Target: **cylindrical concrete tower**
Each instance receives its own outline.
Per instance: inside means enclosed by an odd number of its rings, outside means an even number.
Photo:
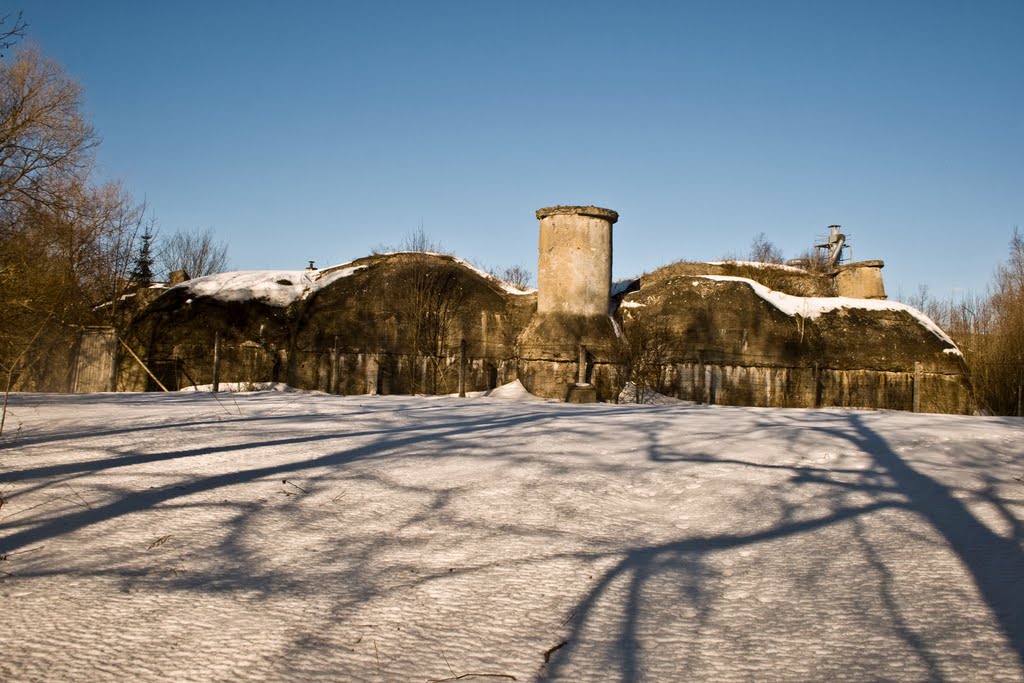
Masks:
[[[540,221],[538,271],[538,314],[563,313],[574,315],[604,315],[608,313],[612,255],[612,226],[618,219],[618,214],[612,210],[591,206],[556,206],[537,210],[536,217]]]
[[[616,327],[609,314],[610,300],[612,245],[612,225],[619,219],[616,211],[592,206],[555,206],[538,210],[535,215],[540,222],[537,313],[519,337],[518,376],[529,391],[541,396],[574,400],[582,387],[594,397],[607,400],[613,397],[617,338]]]

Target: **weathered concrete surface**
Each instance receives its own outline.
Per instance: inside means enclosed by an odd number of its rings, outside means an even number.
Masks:
[[[612,225],[618,220],[618,213],[597,207],[558,206],[537,210],[536,215],[540,222],[538,269],[538,314],[603,315],[608,314],[608,300],[611,281],[612,253]]]
[[[612,259],[612,225],[619,219],[616,211],[592,206],[558,206],[538,209],[539,231],[538,283],[537,313],[520,336],[518,347],[520,378],[527,390],[540,396],[565,400],[567,383],[575,383],[571,368],[578,368],[577,358],[581,346],[585,347],[591,364],[590,375],[595,365],[607,365],[614,362],[618,336],[613,322],[609,315]],[[597,390],[601,400],[613,400],[617,392],[612,385],[602,382]]]
[[[565,399],[567,403],[573,403],[580,404],[597,402],[598,398],[596,386],[590,384],[584,385],[574,384],[570,384],[567,388],[566,398]]]
[[[789,407],[838,406],[911,410],[913,402],[915,363],[922,363],[921,411],[969,413],[973,408],[961,356],[904,310],[840,309],[813,319],[789,316],[759,297],[745,282],[719,281],[679,274],[670,266],[642,277],[640,289],[625,296],[620,311],[625,337],[657,331],[665,348],[658,362],[665,368],[657,391],[683,399],[720,404]]]
[[[298,387],[341,393],[445,393],[457,384],[460,341],[466,339],[469,363],[469,391],[484,390],[514,379],[513,342],[535,308],[534,295],[509,296],[494,282],[445,255],[407,253],[370,256],[354,263],[365,267],[285,309],[258,301],[228,302],[192,295],[183,289],[169,290],[138,318],[133,328],[134,343],[142,349],[158,376],[170,388],[208,383],[212,374],[212,341],[216,331],[223,339],[222,382],[279,381]]]
[[[813,297],[836,297],[834,278],[827,273],[801,270],[796,268],[764,264],[756,265],[744,262],[726,261],[713,263],[680,261],[659,268],[643,277],[649,281],[656,273],[659,278],[670,277],[716,275],[748,278],[763,284],[773,290],[796,296]]]
[[[872,260],[845,264],[837,269],[835,276],[837,295],[844,297],[870,299],[886,299],[881,269],[885,266],[882,260]]]
[[[107,392],[115,390],[117,381],[118,336],[113,327],[89,327],[82,330],[80,334],[72,384],[72,391],[76,393]]]

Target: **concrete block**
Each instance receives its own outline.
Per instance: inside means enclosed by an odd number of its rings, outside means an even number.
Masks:
[[[595,386],[591,384],[583,385],[574,383],[568,385],[567,388],[565,401],[568,403],[593,403],[597,402],[597,390]]]

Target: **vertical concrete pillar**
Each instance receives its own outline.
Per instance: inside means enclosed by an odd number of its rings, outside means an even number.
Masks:
[[[329,384],[328,393],[339,393],[337,384],[338,384],[340,356],[339,351],[339,338],[336,334],[334,338],[334,343],[332,351]]]
[[[215,332],[213,355],[213,363],[212,392],[217,393],[219,390],[221,359],[221,336],[219,331]]]
[[[540,222],[538,269],[538,314],[604,315],[608,314],[612,258],[612,225],[619,219],[616,211],[595,207],[557,206],[537,210],[536,215]]]
[[[459,384],[459,397],[466,397],[467,356],[467,341],[463,338],[460,342],[459,376],[458,378]]]
[[[360,357],[365,362],[364,373],[365,393],[369,395],[377,395],[380,388],[381,380],[381,369],[378,355],[375,353]],[[388,393],[385,389],[382,393]]]
[[[912,409],[915,413],[921,412],[921,405],[923,389],[923,364],[919,361],[915,361],[914,366],[913,386]]]
[[[619,219],[616,211],[593,206],[555,206],[540,209],[536,213],[539,224],[538,285],[537,313],[519,338],[518,375],[525,387],[534,394],[551,398],[567,398],[568,388],[578,385],[579,347],[585,345],[595,365],[613,362],[617,338],[614,324],[609,315],[612,259],[612,225]],[[603,399],[610,398],[610,387],[592,394]]]
[[[703,404],[708,402],[707,393],[707,388],[706,373],[703,350],[698,350],[698,392],[696,402],[699,404]]]
[[[587,374],[587,351],[585,346],[581,344],[579,347],[578,358],[578,371],[577,384],[585,384],[587,380],[586,376]]]

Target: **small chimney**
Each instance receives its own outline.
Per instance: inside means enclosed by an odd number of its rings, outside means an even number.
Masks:
[[[311,260],[307,263],[309,263],[308,268],[307,266],[306,270],[311,271],[317,270],[317,269],[314,264],[315,262]]]

